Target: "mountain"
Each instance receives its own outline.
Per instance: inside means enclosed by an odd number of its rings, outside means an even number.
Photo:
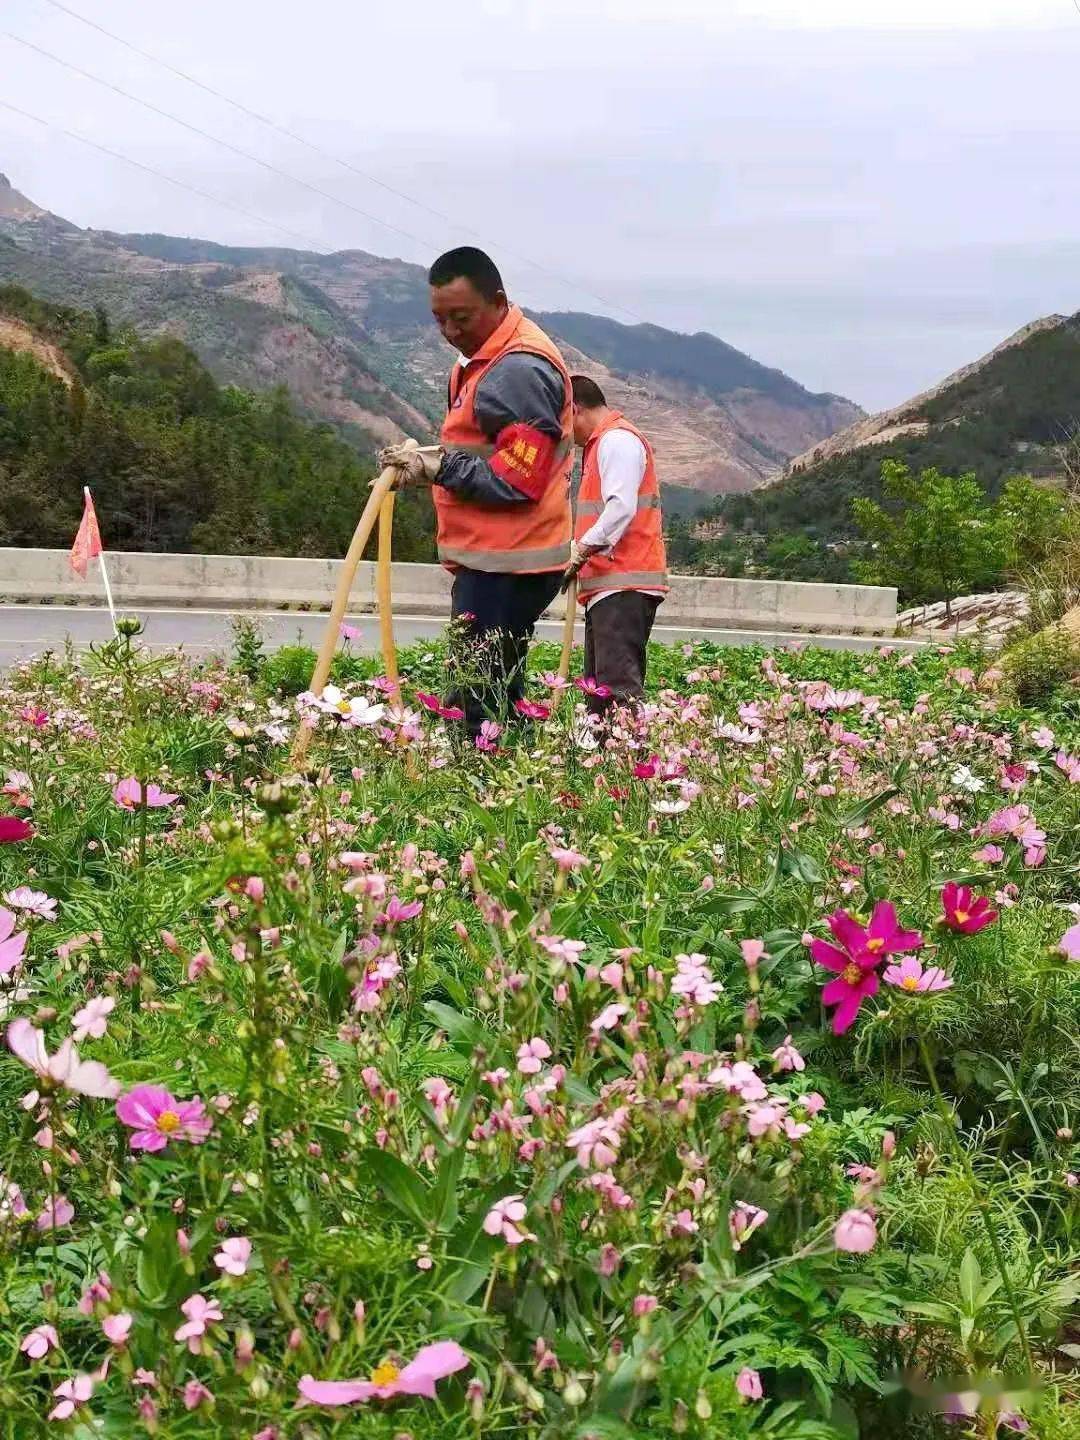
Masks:
[[[917,470],[934,466],[949,474],[973,472],[993,497],[1009,475],[1020,473],[1051,480],[1062,474],[1062,446],[1080,431],[1080,315],[1053,315],[1031,322],[987,354],[901,406],[858,421],[794,458],[783,477],[750,495],[730,496],[719,506],[724,521],[735,530],[766,535],[799,534],[824,543],[846,542],[855,534],[850,501],[859,494],[879,498],[882,460],[897,459]]]
[[[438,424],[451,355],[431,321],[423,268],[353,250],[330,254],[276,247],[237,247],[155,234],[123,234],[81,229],[24,198],[0,175],[0,279],[66,305],[103,306],[114,319],[148,334],[167,333],[187,342],[218,379],[261,390],[285,383],[307,413],[330,421],[365,451],[407,433],[429,436]],[[684,335],[653,325],[628,325],[588,314],[556,312],[535,316],[561,343],[571,368],[589,372],[653,439],[670,502],[695,508],[705,496],[749,490],[781,471],[787,461],[862,415],[857,405],[838,396],[811,393],[778,370],[769,369],[709,334]]]
[[[1014,370],[1017,357],[1007,352],[1021,350],[1021,364],[1046,353],[1044,346],[1028,348],[1028,342],[1035,337],[1068,328],[1068,317],[1053,315],[1029,323],[1002,342],[986,355],[955,372],[932,388],[897,407],[856,421],[791,460],[786,473],[795,473],[870,445],[879,445],[906,438],[922,438],[928,434],[932,424],[955,423],[976,413],[975,396],[985,401],[996,385],[1002,385],[1006,374]]]

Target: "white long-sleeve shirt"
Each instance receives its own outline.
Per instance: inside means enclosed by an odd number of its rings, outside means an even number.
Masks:
[[[597,458],[600,475],[603,508],[595,523],[580,539],[579,544],[597,547],[601,552],[609,554],[624,534],[637,512],[639,494],[647,463],[646,450],[640,439],[629,430],[614,428],[606,432],[598,441]],[[586,609],[617,591],[609,588],[592,594],[586,600]],[[662,597],[663,591],[652,589],[641,589],[640,593]]]

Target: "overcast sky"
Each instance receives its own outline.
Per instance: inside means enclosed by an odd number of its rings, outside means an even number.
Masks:
[[[0,31],[10,31],[348,203],[336,204],[124,99],[0,34],[0,98],[306,237],[314,249],[361,248],[424,263],[452,243],[483,243],[500,261],[514,294],[530,304],[598,311],[690,330],[707,329],[815,389],[836,390],[873,409],[902,400],[1041,314],[1080,310],[1080,0],[437,0],[364,3],[346,0],[192,0],[63,0],[66,5],[422,203],[415,205],[268,129],[40,0],[3,0]],[[234,243],[301,243],[278,229],[196,196],[0,108],[0,169],[31,198],[82,225],[196,235]]]

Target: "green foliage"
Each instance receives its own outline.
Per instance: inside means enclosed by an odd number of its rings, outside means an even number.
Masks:
[[[1077,715],[1053,714],[1054,750],[1035,738],[1033,718],[1004,705],[977,653],[874,654],[652,647],[650,716],[602,748],[589,744],[567,703],[523,745],[511,730],[496,754],[469,754],[417,699],[445,681],[443,643],[402,652],[404,707],[358,729],[321,715],[301,774],[287,760],[297,712],[280,697],[307,686],[314,656],[303,646],[262,659],[257,634],[241,627],[228,669],[110,643],[77,668],[46,657],[7,681],[0,710],[0,812],[31,815],[35,837],[0,849],[0,895],[28,882],[58,902],[54,921],[17,910],[18,967],[5,1018],[33,1018],[53,1054],[90,997],[112,1002],[104,1029],[80,1041],[80,1058],[103,1063],[126,1091],[143,1082],[205,1101],[213,1126],[201,1145],[170,1128],[158,1153],[135,1152],[110,1100],[57,1091],[5,1047],[0,1054],[0,1172],[21,1198],[0,1207],[9,1354],[0,1435],[44,1440],[56,1385],[80,1372],[99,1376],[71,1431],[125,1437],[147,1429],[130,1372],[153,1368],[154,1432],[166,1440],[278,1434],[358,1440],[625,1440],[686,1434],[698,1440],[940,1440],[919,1394],[974,1371],[998,1388],[1023,1365],[1018,1315],[1047,1392],[1010,1400],[1054,1440],[1074,1440],[1069,1324],[1076,1299],[1079,979],[1056,950],[1080,850],[1080,795],[1052,756],[1080,748]],[[922,996],[882,985],[846,1035],[829,1031],[804,939],[840,907],[863,915],[885,897],[927,938],[922,956],[947,970],[954,988]],[[366,1377],[436,1339],[462,1344],[468,1365],[426,1398],[297,1410],[299,1377]],[[998,787],[1004,753],[1028,770],[1022,799],[1046,834],[1046,862],[1032,869],[1012,835],[1001,863],[974,862],[972,836],[1007,799]],[[974,867],[977,891],[1014,901],[986,931],[964,936],[939,925],[942,882]],[[111,795],[115,776],[149,776],[179,798],[163,809],[124,810]],[[866,1255],[836,1250],[836,1217],[873,1207],[878,1241]],[[223,1315],[192,1350],[174,1336],[193,1295],[214,1299]],[[484,1228],[493,1203],[520,1196],[525,1210],[520,1245]],[[689,1000],[672,982],[691,954],[715,977],[715,993]],[[723,1078],[734,1058],[752,1063],[772,1116]],[[37,1324],[54,1324],[63,1348],[36,1364],[17,1347]],[[225,1237],[252,1242],[244,1275],[225,1277],[214,1258]],[[342,653],[336,673],[370,696],[374,659]],[[769,1213],[736,1250],[730,1210],[741,1202]],[[54,1187],[75,1211],[56,1232],[35,1225]],[[612,1156],[581,1159],[579,1128],[605,1124]],[[106,1312],[134,1316],[126,1347],[111,1349],[101,1329]],[[677,758],[681,776],[640,778],[634,766],[649,754]],[[749,743],[722,722],[752,704],[763,736]],[[91,1315],[77,1301],[101,1270],[112,1292]],[[519,1067],[522,1045],[548,1047],[532,1075]],[[551,667],[552,646],[536,646],[532,674]],[[944,793],[962,819],[955,830],[939,818]],[[756,967],[745,964],[740,941],[765,945]],[[982,787],[951,778],[962,761]]]
[[[1019,705],[1040,706],[1046,703],[1056,691],[1080,675],[1080,644],[1066,631],[1055,626],[1020,639],[1004,655],[1003,666],[1007,682]]]
[[[947,612],[950,600],[991,583],[1000,568],[1000,535],[985,504],[985,494],[973,473],[949,477],[932,468],[915,475],[905,465],[886,460],[881,469],[887,507],[862,497],[852,502],[855,520],[870,546],[871,555],[856,566],[859,577],[869,583],[897,586],[906,600],[945,600]]]
[[[65,351],[79,380],[69,387],[29,355],[0,348],[0,545],[68,547],[80,519],[84,484],[92,488],[105,542],[110,549],[336,556],[345,552],[366,497],[373,468],[329,426],[301,419],[283,388],[261,394],[219,385],[187,346],[169,335],[144,340],[128,329],[111,327],[102,315],[50,306],[15,287],[0,287],[0,312],[20,318]],[[401,559],[432,559],[429,499],[406,494],[395,508],[395,556]]]

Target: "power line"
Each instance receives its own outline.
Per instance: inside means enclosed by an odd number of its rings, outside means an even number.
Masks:
[[[158,56],[136,45],[58,0],[42,0],[57,10],[77,20],[142,58],[156,65],[319,156],[333,163],[460,231],[475,238],[484,238],[475,229],[463,225],[453,217],[356,166],[342,157],[308,140],[294,131]],[[617,310],[639,322],[643,319],[631,310],[546,267],[496,241],[500,250],[544,275],[611,309]]]
[[[243,158],[259,165],[270,172],[353,212],[366,220],[398,234],[423,247],[428,254],[434,246],[430,242],[359,208],[255,155],[192,124],[164,109],[98,76],[7,30],[0,30],[0,34],[11,40],[98,85],[113,92],[130,101]]]
[[[10,111],[124,163],[164,180],[173,185],[296,239],[301,240],[306,246],[324,247],[327,242],[293,230],[247,209],[178,179],[154,167],[101,144],[85,136],[43,118],[0,98],[0,105]]]

